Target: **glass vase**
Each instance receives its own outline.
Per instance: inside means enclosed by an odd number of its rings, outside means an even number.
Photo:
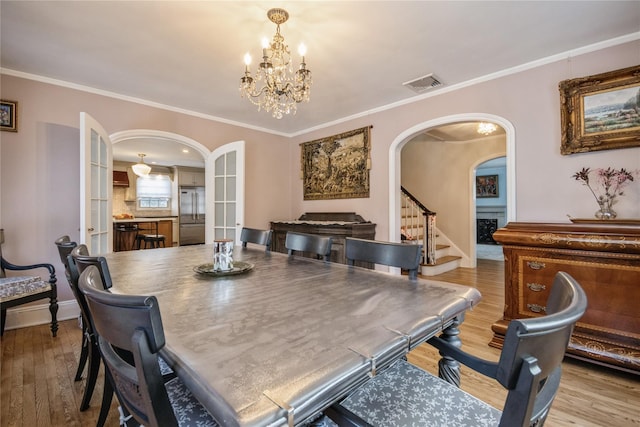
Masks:
[[[611,207],[611,201],[607,200],[598,201],[600,208],[599,210],[595,212],[595,218],[602,220],[610,220],[616,218],[617,214]]]

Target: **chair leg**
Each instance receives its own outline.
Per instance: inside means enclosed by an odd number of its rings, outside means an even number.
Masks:
[[[6,320],[6,309],[4,308],[3,307],[0,311],[0,336],[2,336],[4,332]]]
[[[95,386],[98,375],[101,357],[100,358],[99,349],[94,337],[92,337],[90,341],[88,358],[89,364],[85,389],[80,407],[80,412],[88,409]]]
[[[102,401],[99,416],[97,422],[96,427],[103,427],[106,421],[110,408],[114,393],[110,378],[105,367],[104,383]]]
[[[51,326],[52,336],[55,337],[57,336],[58,325],[57,318],[58,306],[57,301],[57,297],[53,295],[50,299],[50,303],[49,310],[50,311],[52,320],[51,321]]]
[[[86,364],[88,356],[90,343],[86,329],[83,326],[83,332],[82,347],[79,362],[74,381],[80,381],[82,377],[82,373]]]

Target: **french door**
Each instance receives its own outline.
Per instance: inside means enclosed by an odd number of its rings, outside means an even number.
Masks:
[[[87,113],[80,112],[80,243],[86,244],[92,256],[111,252],[113,235],[112,230],[112,146],[109,136],[100,124]]]
[[[213,218],[213,231],[211,239],[207,238],[208,243],[218,239],[233,239],[235,243],[240,241],[240,234],[244,219],[244,141],[239,141],[222,146],[211,154],[213,175],[213,185],[209,185],[211,181],[207,181],[207,200],[213,200],[213,203],[207,203],[213,212],[207,212],[207,218]],[[208,237],[210,228],[208,225],[207,230]]]

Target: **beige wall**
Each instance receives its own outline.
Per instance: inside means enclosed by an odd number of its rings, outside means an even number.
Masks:
[[[109,134],[129,129],[150,129],[170,132],[188,137],[212,150],[227,143],[244,140],[246,144],[245,224],[254,227],[267,228],[270,219],[291,217],[290,176],[288,169],[276,166],[290,162],[287,138],[256,131],[58,86],[6,75],[0,75],[1,98],[18,101],[18,133],[0,133],[0,226],[5,229],[6,243],[3,248],[4,255],[15,263],[50,262],[56,266],[59,280],[59,297],[61,301],[74,299],[64,279],[64,272],[53,241],[65,233],[77,241],[79,237],[79,116],[82,111],[87,112],[100,122]]]
[[[488,114],[503,118],[515,128],[515,153],[507,153],[515,158],[515,220],[522,221],[568,222],[567,214],[580,218],[591,218],[597,209],[597,204],[587,189],[575,182],[570,176],[583,167],[607,167],[640,169],[640,147],[561,156],[560,151],[560,109],[558,83],[563,80],[596,74],[640,64],[640,41],[635,41],[577,56],[450,92],[446,92],[419,101],[369,115],[296,137],[291,145],[292,173],[292,213],[297,214],[308,211],[355,211],[378,224],[376,238],[384,240],[389,239],[389,195],[389,150],[393,143],[408,130],[439,118],[464,114]],[[372,150],[371,195],[369,199],[314,201],[303,201],[302,184],[299,178],[299,143],[317,139],[368,125],[372,125]],[[640,183],[636,182],[629,187],[615,208],[621,218],[640,218]]]
[[[84,110],[97,119],[109,133],[132,129],[155,129],[187,136],[212,150],[226,143],[246,140],[246,226],[267,227],[270,220],[294,218],[307,211],[354,211],[377,224],[377,239],[389,239],[389,148],[408,130],[445,116],[479,113],[501,117],[515,128],[515,169],[516,219],[522,221],[567,221],[566,213],[578,217],[591,217],[596,209],[595,202],[586,189],[570,178],[573,173],[583,167],[608,167],[635,169],[640,168],[640,148],[596,152],[567,156],[560,156],[560,122],[558,84],[561,80],[594,74],[640,64],[640,40],[532,69],[387,110],[376,112],[319,130],[287,138],[71,89],[5,75],[0,76],[1,98],[19,101],[19,133],[0,133],[0,224],[6,231],[5,255],[15,262],[48,261],[57,265],[60,279],[64,276],[53,241],[62,234],[68,234],[77,240],[79,223],[78,142],[79,113]],[[371,194],[370,198],[324,201],[303,201],[299,159],[299,143],[362,127],[372,125]],[[640,183],[634,183],[615,207],[622,218],[640,218]],[[62,278],[60,299],[73,299]]]
[[[505,155],[505,144],[504,137],[496,138],[486,138],[466,143],[453,143],[425,141],[418,136],[406,144],[402,151],[402,185],[428,208],[437,213],[437,227],[445,235],[461,250],[466,254],[471,252],[468,228],[464,226],[474,220],[470,206],[474,197],[470,183],[473,172],[480,159],[486,159]]]

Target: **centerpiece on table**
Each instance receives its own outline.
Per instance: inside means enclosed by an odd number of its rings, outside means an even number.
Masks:
[[[616,218],[617,214],[611,207],[617,202],[617,197],[624,195],[623,190],[629,183],[634,181],[634,175],[638,172],[631,172],[621,168],[618,170],[609,167],[605,169],[601,168],[595,169],[585,168],[571,176],[577,181],[580,181],[584,185],[588,187],[599,205],[599,210],[595,212],[595,217],[603,220],[607,220]],[[591,178],[590,175],[596,175]]]

